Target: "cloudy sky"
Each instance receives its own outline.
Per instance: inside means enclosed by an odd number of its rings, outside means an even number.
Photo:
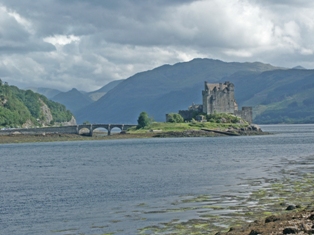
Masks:
[[[12,85],[16,85],[22,88],[29,87],[47,87],[67,90],[75,87],[82,90],[90,91],[101,87],[110,81],[127,78],[135,73],[151,69],[164,64],[172,64],[197,58],[211,58],[225,61],[250,62],[258,61],[279,66],[290,67],[300,65],[309,69],[314,69],[314,1],[308,0],[36,0],[0,0],[0,78]]]

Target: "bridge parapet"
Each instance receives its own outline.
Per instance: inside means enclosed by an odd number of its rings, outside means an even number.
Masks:
[[[70,134],[79,134],[81,129],[85,128],[89,130],[89,135],[91,136],[93,135],[93,131],[98,128],[103,128],[107,130],[108,131],[108,135],[111,135],[111,130],[114,128],[118,128],[122,131],[137,125],[113,124],[83,124],[81,125],[67,126],[58,127],[54,127],[32,128],[22,128],[16,129],[0,130],[0,135],[10,135],[15,133],[26,134],[53,134],[57,133]]]
[[[0,135],[10,135],[16,133],[23,134],[27,135],[27,134],[31,135],[40,134],[54,134],[58,133],[71,134],[76,134],[77,132],[77,127],[76,125],[74,126],[70,126],[56,127],[52,127],[34,128],[19,128],[4,130],[0,130]]]

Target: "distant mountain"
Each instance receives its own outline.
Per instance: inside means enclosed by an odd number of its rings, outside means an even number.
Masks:
[[[116,80],[114,81],[113,81],[107,84],[98,90],[91,92],[88,93],[88,96],[94,101],[96,101],[106,94],[107,92],[111,90],[123,81],[125,80]]]
[[[77,90],[78,89],[73,88],[73,89],[67,92],[61,92],[55,96],[51,98],[52,100],[60,103],[66,106],[70,111],[74,113],[78,110],[92,103],[93,101],[87,96],[89,95],[84,94]]]
[[[299,69],[304,70],[305,68],[301,66],[296,66],[291,69]]]
[[[41,94],[45,96],[49,99],[50,99],[60,93],[61,93],[61,91],[56,89],[46,88],[28,88],[28,90],[32,90],[34,92]]]
[[[254,106],[254,111],[255,117],[254,122],[259,123],[314,123],[314,70],[308,70],[290,69],[288,70],[281,70],[269,71],[258,74],[232,78],[236,88],[236,98],[240,104],[250,106]]]
[[[180,109],[185,109],[193,103],[201,103],[201,92],[204,85],[204,81],[215,82],[231,80],[233,75],[237,77],[254,77],[262,72],[275,70],[280,68],[258,62],[252,63],[227,63],[222,61],[209,59],[195,59],[189,62],[180,63],[173,65],[165,65],[149,71],[139,73],[125,80],[120,83],[97,101],[78,111],[76,115],[78,122],[88,121],[99,123],[135,123],[140,112],[145,111],[157,121],[165,121],[165,113],[176,112]],[[236,94],[239,89],[237,86]]]

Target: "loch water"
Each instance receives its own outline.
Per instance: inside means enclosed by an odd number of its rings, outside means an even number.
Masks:
[[[157,225],[173,220],[184,221],[198,217],[198,210],[178,210],[183,199],[196,198],[200,195],[210,195],[216,198],[241,191],[250,191],[251,187],[247,182],[279,179],[283,177],[283,171],[302,173],[313,172],[314,164],[309,160],[304,164],[300,164],[305,159],[313,159],[314,149],[314,125],[266,125],[261,128],[274,134],[270,135],[229,137],[201,138],[161,138],[96,141],[8,144],[0,145],[0,234],[26,235],[102,234],[108,233],[119,234],[137,234],[140,228]]]

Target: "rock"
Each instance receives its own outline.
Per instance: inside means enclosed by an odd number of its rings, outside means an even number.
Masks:
[[[257,235],[261,234],[261,233],[255,230],[250,230],[252,231],[248,234],[251,235]]]
[[[66,126],[77,125],[76,120],[74,117],[75,116],[72,116],[70,121],[68,122],[55,123],[56,126],[62,125],[60,126]]]
[[[30,128],[34,126],[34,125],[31,120],[27,120],[22,126],[22,128]]]
[[[265,223],[273,222],[281,219],[273,215],[271,216],[270,216],[265,219]]]
[[[258,125],[254,124],[250,125],[250,126],[253,131],[261,131],[261,129]]]
[[[297,229],[293,228],[286,228],[283,230],[283,234],[296,234],[297,233]]]
[[[308,219],[313,221],[314,219],[314,214],[311,214],[308,218]],[[313,224],[313,226],[314,226],[314,225]]]
[[[289,205],[286,209],[287,210],[295,210],[297,208],[293,205]]]
[[[41,112],[44,117],[43,124],[42,122],[43,126],[47,125],[51,124],[50,123],[53,119],[51,112],[51,111],[47,105],[39,98],[39,100],[41,104]]]

